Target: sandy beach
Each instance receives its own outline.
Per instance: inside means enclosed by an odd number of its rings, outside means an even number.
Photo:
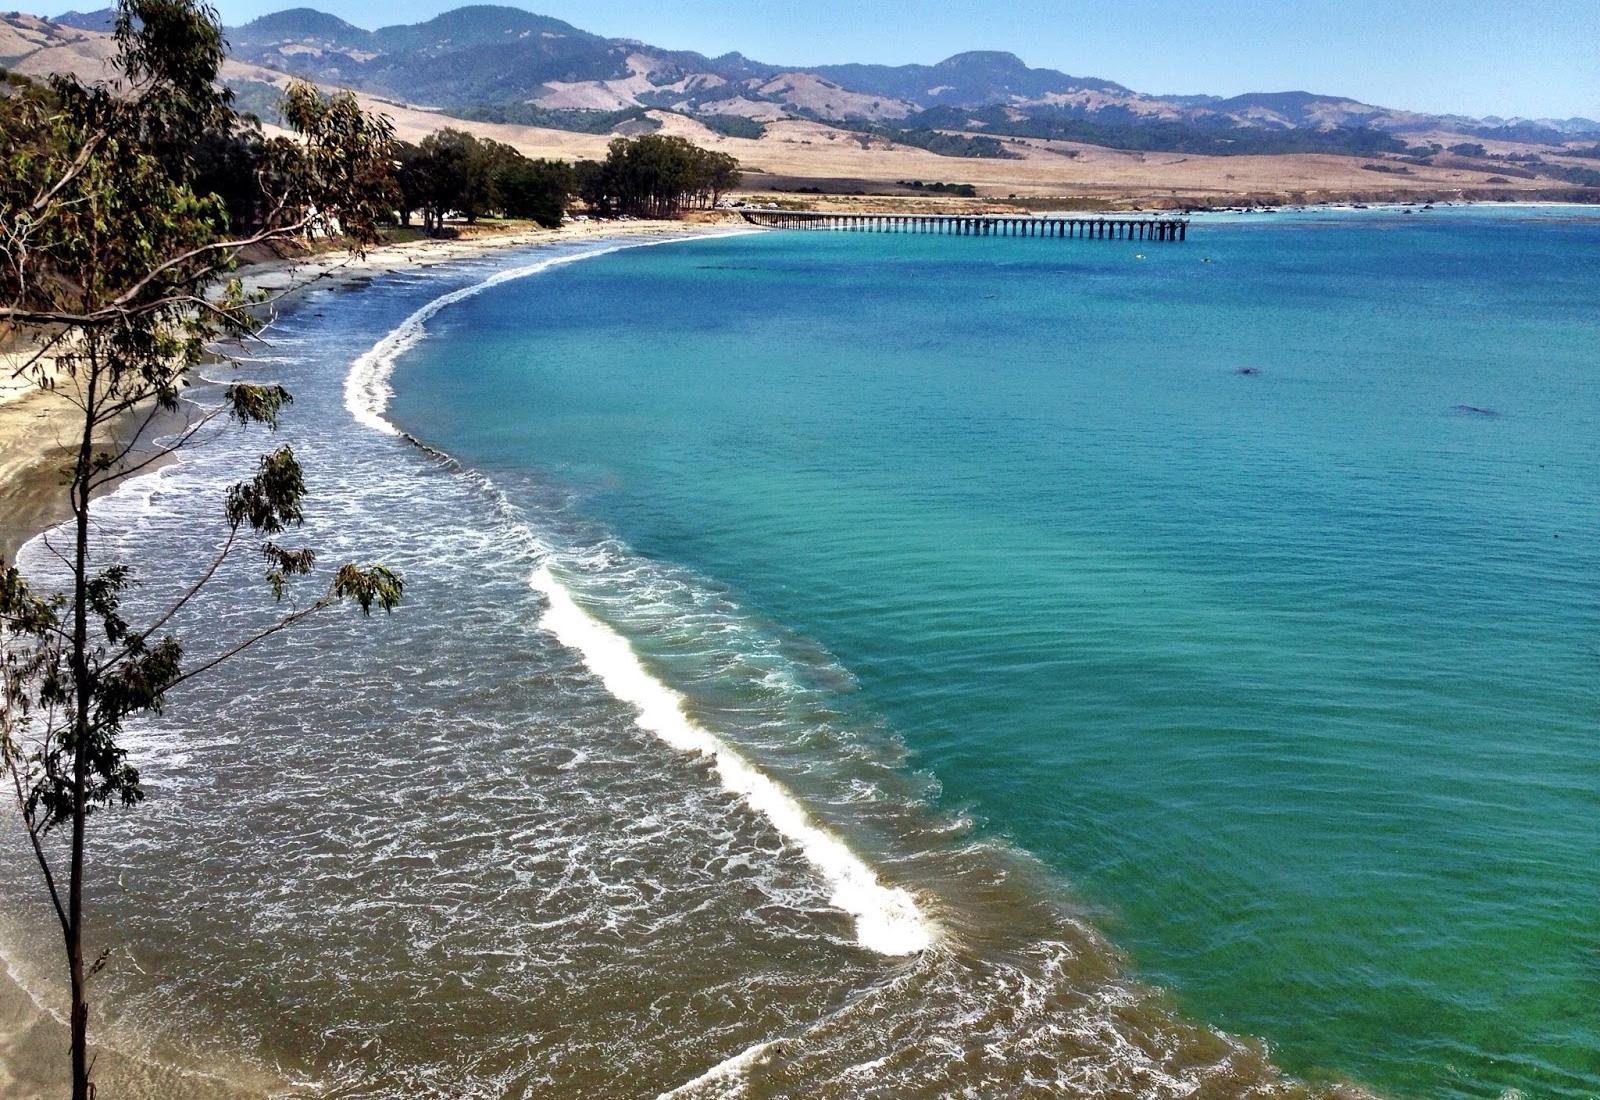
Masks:
[[[26,540],[69,517],[62,469],[70,453],[76,410],[59,392],[44,391],[13,377],[28,349],[13,346],[0,355],[4,367],[0,377],[0,560],[10,561]],[[571,223],[558,230],[534,228],[464,227],[460,238],[413,241],[376,247],[359,258],[343,252],[254,263],[239,271],[247,288],[282,294],[275,307],[292,307],[293,297],[311,287],[358,289],[379,276],[532,245],[665,233],[693,233],[706,227],[696,222],[632,221]],[[59,1096],[67,1079],[68,1037],[60,1008],[33,981],[20,982],[18,959],[0,961],[0,1098],[24,1100]],[[293,1086],[281,1081],[241,1080],[237,1073],[214,1075],[157,1063],[100,1046],[95,1074],[103,1095],[188,1100],[231,1100],[293,1093]],[[124,441],[145,418],[135,413],[119,426]],[[56,958],[36,959],[43,974],[54,974]]]

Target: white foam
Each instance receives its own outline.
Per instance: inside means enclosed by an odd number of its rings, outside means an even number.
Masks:
[[[890,956],[910,955],[930,947],[934,939],[934,926],[905,889],[884,886],[866,863],[842,841],[814,823],[796,798],[712,734],[688,720],[680,694],[649,675],[624,637],[579,608],[545,565],[532,578],[533,587],[544,594],[549,604],[540,625],[579,653],[615,697],[639,709],[638,724],[676,749],[710,757],[723,786],[765,817],[788,840],[796,845],[832,888],[831,902],[855,918],[857,939],[864,947]],[[633,242],[545,258],[534,263],[501,271],[478,283],[444,294],[419,308],[353,363],[345,384],[346,407],[357,421],[387,435],[401,434],[383,415],[393,394],[388,382],[398,358],[426,337],[426,322],[444,309],[498,285],[544,272],[557,266],[638,247],[759,232],[753,229]]]
[[[732,1100],[743,1092],[743,1078],[753,1064],[773,1045],[773,1041],[764,1041],[714,1066],[689,1082],[658,1095],[657,1100],[670,1100],[704,1094],[713,1096],[720,1100]]]
[[[831,887],[831,903],[855,917],[857,940],[862,946],[885,955],[910,955],[929,948],[935,939],[935,928],[906,889],[884,885],[870,867],[840,839],[815,823],[791,793],[686,715],[683,696],[650,675],[625,637],[579,607],[545,564],[534,573],[530,584],[547,598],[547,608],[539,625],[578,653],[614,697],[638,709],[637,724],[675,749],[709,758],[722,785],[767,819],[785,839],[794,844]]]
[[[417,345],[426,335],[426,322],[446,308],[504,283],[538,274],[561,265],[610,254],[626,249],[747,234],[760,230],[736,230],[725,232],[630,242],[579,252],[551,256],[530,264],[498,272],[482,281],[445,294],[424,304],[353,362],[344,386],[345,405],[354,418],[365,426],[389,435],[400,435],[399,429],[383,416],[393,393],[388,381],[400,356]]]

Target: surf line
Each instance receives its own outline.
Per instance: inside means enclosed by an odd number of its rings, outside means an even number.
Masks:
[[[448,307],[510,281],[529,277],[562,265],[615,253],[626,249],[752,234],[761,230],[734,230],[630,242],[548,257],[527,265],[500,271],[479,282],[453,291],[431,300],[419,308],[353,362],[345,380],[344,395],[346,408],[356,421],[369,428],[394,437],[403,433],[383,415],[393,394],[389,381],[399,357],[419,344],[426,336],[426,322]]]
[[[547,608],[539,624],[564,645],[580,654],[611,695],[637,709],[636,724],[676,750],[709,758],[723,788],[737,795],[799,849],[830,886],[832,904],[855,917],[857,941],[864,947],[885,955],[913,955],[933,945],[934,928],[906,889],[887,886],[847,844],[817,824],[788,790],[754,766],[733,748],[687,716],[684,696],[651,675],[625,637],[581,608],[545,563],[535,571],[530,584],[546,598]]]
[[[718,1095],[726,1097],[736,1095],[732,1090],[740,1088],[740,1082],[771,1047],[782,1040],[768,1040],[757,1044],[734,1056],[724,1060],[690,1081],[658,1095],[655,1100],[686,1100],[713,1087],[718,1088]]]
[[[905,888],[888,886],[844,841],[816,823],[788,790],[754,766],[732,747],[687,717],[684,696],[652,676],[624,636],[582,609],[545,563],[530,578],[531,587],[545,597],[547,607],[539,625],[579,656],[613,696],[638,710],[637,725],[676,750],[709,758],[723,788],[739,797],[798,849],[829,886],[831,903],[855,918],[857,943],[870,950],[893,957],[915,954],[933,946],[937,929]],[[440,458],[443,454],[402,432],[384,416],[392,391],[389,381],[398,358],[426,338],[426,322],[448,307],[500,284],[542,273],[557,266],[638,247],[760,232],[741,231],[642,241],[560,255],[496,273],[478,283],[449,292],[424,304],[353,362],[344,385],[345,406],[356,421],[383,434],[404,438]]]

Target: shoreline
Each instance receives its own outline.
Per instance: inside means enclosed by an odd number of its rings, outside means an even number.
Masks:
[[[359,258],[347,252],[290,257],[242,265],[238,273],[247,289],[283,293],[272,302],[275,312],[299,307],[303,294],[314,287],[357,292],[378,277],[535,246],[651,235],[693,236],[715,230],[720,223],[669,221],[574,223],[555,230],[533,228],[485,232],[455,239],[426,239],[376,246]],[[71,517],[61,486],[59,463],[68,450],[61,442],[77,411],[58,394],[13,384],[0,395],[0,560],[11,562],[24,544]],[[34,951],[11,941],[0,945],[0,1094],[11,1100],[46,1100],[59,1094],[67,1072],[67,1030],[63,1019],[21,978],[19,963],[33,962]],[[206,1072],[105,1045],[95,1045],[96,1079],[108,1095],[159,1097],[172,1100],[258,1100],[267,1096],[304,1095],[303,1086],[287,1081],[265,1081],[258,1069],[241,1064],[238,1073]],[[131,442],[144,418],[136,409],[120,420],[111,437],[121,443]],[[41,970],[53,976],[55,946],[46,934],[39,942]],[[164,432],[171,422],[157,416],[145,428],[145,436]],[[0,362],[14,363],[15,350],[0,354]]]
[[[378,277],[518,248],[557,243],[663,233],[694,233],[704,228],[703,223],[670,221],[572,223],[555,230],[533,228],[480,232],[454,239],[424,239],[376,246],[360,257],[344,251],[266,260],[241,265],[237,273],[247,291],[264,290],[274,294],[272,310],[292,308],[299,297],[312,288],[353,290]],[[12,562],[24,543],[71,517],[70,510],[60,489],[61,463],[72,449],[65,441],[77,433],[76,410],[60,395],[10,377],[26,349],[0,349],[0,503],[0,561]],[[144,413],[132,409],[109,433],[107,443],[129,444]],[[163,424],[152,422],[145,434],[160,431]]]
[[[203,1069],[181,1067],[193,1060],[167,1061],[101,1048],[98,1076],[116,1095],[139,1096],[232,1098],[314,1094],[315,1086],[279,1079],[272,1081],[241,1057],[236,1066],[209,1064]],[[59,1058],[64,1030],[36,994],[28,994],[28,987],[47,990],[49,983],[29,983],[26,974],[37,960],[40,970],[48,970],[48,955],[18,950],[0,953],[0,1096],[48,1096],[54,1091],[45,1087],[29,1091],[29,1081],[11,1076],[17,1066],[11,1064],[13,1045],[24,1045],[42,1068],[46,1057]],[[487,245],[514,248],[611,237],[658,236],[690,238],[717,231],[715,226],[669,226],[684,232],[668,235],[663,228],[647,223],[628,223],[612,232],[572,234],[564,238],[546,234],[509,244],[515,233],[488,239]],[[328,276],[328,288],[359,290],[377,275],[479,256],[493,250],[482,247],[379,271],[360,270]],[[48,937],[33,937],[29,946],[38,947],[48,943]],[[284,269],[307,265],[304,260],[284,262]],[[22,985],[13,980],[13,967],[24,975]],[[23,941],[12,937],[5,946],[18,948]],[[33,1065],[24,1058],[17,1063],[25,1068]],[[17,955],[29,966],[17,966]],[[330,359],[325,365],[332,368],[338,361]],[[429,242],[461,245],[467,242]],[[290,308],[301,308],[304,303],[298,301]],[[25,1014],[31,1004],[33,1016]],[[341,299],[330,299],[329,307]]]

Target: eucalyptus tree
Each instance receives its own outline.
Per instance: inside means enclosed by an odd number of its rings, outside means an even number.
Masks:
[[[515,155],[500,168],[496,183],[502,209],[507,217],[528,218],[547,228],[557,228],[562,224],[568,204],[576,188],[572,166],[564,162],[545,159],[533,160]]]
[[[634,138],[617,137],[609,143],[607,158],[601,162],[582,162],[575,168],[579,191],[588,203],[603,214],[618,213],[654,218],[678,217],[687,206],[705,208],[716,204],[726,192],[738,186],[741,176],[738,159],[728,154],[704,149],[679,136],[649,134]]]
[[[90,516],[91,499],[113,482],[228,424],[274,427],[291,396],[280,386],[241,382],[227,387],[223,402],[150,451],[136,450],[111,428],[176,410],[189,372],[220,338],[241,338],[257,331],[270,300],[245,291],[234,273],[245,248],[336,235],[358,250],[376,240],[378,222],[393,210],[389,124],[362,112],[350,95],[326,97],[305,84],[289,88],[280,111],[293,138],[239,138],[240,121],[217,80],[225,48],[216,12],[194,0],[121,0],[116,25],[116,79],[95,84],[60,75],[27,94],[6,94],[0,112],[0,328],[26,344],[17,374],[69,404],[73,439],[63,480],[70,511],[70,546],[59,552],[67,579],[60,593],[36,593],[14,566],[0,561],[0,753],[26,838],[63,938],[69,982],[72,1096],[92,1096],[88,1050],[89,984],[106,958],[85,959],[86,831],[99,810],[141,802],[140,776],[118,738],[128,718],[160,711],[172,690],[255,644],[341,602],[392,611],[402,596],[402,578],[380,563],[319,570],[312,548],[292,542],[306,488],[291,448],[272,449],[219,502],[216,555],[171,604],[136,622],[122,600],[135,574],[102,543]],[[192,648],[171,633],[174,620],[231,557],[253,553],[260,563],[266,599],[289,600],[266,627],[240,638],[195,624]],[[255,197],[231,203],[235,212],[248,209],[248,230],[229,217],[229,202],[205,189],[197,154],[219,143],[249,150]],[[314,586],[296,601],[291,590]]]

